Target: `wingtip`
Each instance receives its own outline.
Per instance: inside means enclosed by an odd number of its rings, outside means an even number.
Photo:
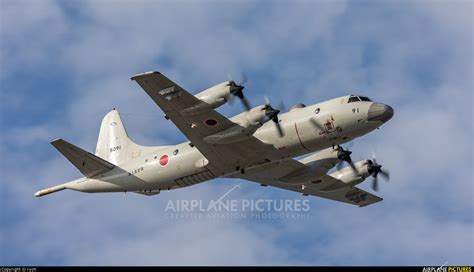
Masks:
[[[160,72],[156,71],[147,71],[149,72],[140,73],[135,75],[130,78],[133,81],[140,77],[141,77],[152,74],[160,74]]]
[[[58,138],[55,139],[51,141],[50,140],[50,144],[54,146],[55,148],[56,146],[56,145],[64,141],[64,139]]]
[[[49,143],[52,143],[60,141],[64,141],[64,139],[60,138],[56,138],[54,139]]]

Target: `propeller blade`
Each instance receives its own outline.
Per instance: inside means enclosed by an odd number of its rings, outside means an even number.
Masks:
[[[336,166],[336,169],[339,170],[341,169],[344,161],[340,160],[339,161]]]
[[[338,157],[340,161],[338,165],[340,167],[341,167],[343,162],[344,162],[348,163],[350,167],[355,174],[358,174],[358,171],[355,166],[350,156],[352,153],[352,152],[348,150],[344,150],[342,146],[338,146],[338,149],[340,153]]]
[[[276,125],[279,137],[282,138],[284,136],[284,132],[282,128],[280,123],[279,122],[278,115],[281,111],[281,107],[278,111],[277,109],[278,113],[272,118],[274,119],[272,119],[275,124]]]
[[[241,80],[239,81],[239,85],[243,85],[244,84],[248,81],[248,77],[247,76],[243,71],[241,75]]]
[[[265,105],[270,105],[270,103],[269,99],[267,95],[264,96]]]
[[[383,165],[378,164],[376,158],[375,152],[372,149],[372,160],[369,160],[369,164],[368,168],[369,172],[373,178],[372,188],[376,191],[378,190],[378,175],[380,174],[384,179],[384,180],[388,181],[390,177],[389,171],[384,169],[383,171],[382,166]]]
[[[358,171],[355,166],[352,162],[347,162],[347,163],[351,169],[355,174],[358,174]],[[336,168],[337,170],[341,170],[343,165],[345,164],[343,163],[347,161],[341,160],[337,163]]]
[[[372,188],[374,191],[378,191],[378,180],[376,175],[373,179],[372,184]]]
[[[279,122],[278,116],[278,112],[279,114],[280,110],[273,109],[270,105],[271,104],[267,104],[267,108],[268,107],[266,111],[268,111],[268,117],[271,118],[277,129],[278,134],[280,138],[284,136],[284,133],[282,128]]]
[[[280,111],[286,111],[286,107],[284,102],[282,101],[280,101],[279,106],[280,107],[278,107]]]
[[[275,123],[278,133],[278,134],[281,139],[284,135],[283,129],[282,128],[278,121],[276,122]]]
[[[243,92],[244,86],[236,84],[234,81],[230,81],[229,85],[230,87],[230,92],[232,95],[229,100],[230,103],[232,103],[234,98],[237,97],[238,97],[246,110],[247,111],[251,110],[251,106],[247,99],[245,97]]]
[[[389,174],[388,170],[382,170],[378,173],[382,175],[382,177],[384,177],[386,181],[389,181],[390,179],[390,172]]]
[[[271,106],[270,101],[267,95],[264,96],[265,104],[264,108],[265,112],[265,114],[269,119],[273,119],[272,120],[275,125],[277,129],[278,135],[280,138],[284,136],[284,132],[279,122],[278,115],[280,112],[280,110],[275,109]]]
[[[243,105],[246,110],[247,111],[248,111],[252,108],[248,100],[244,97],[241,99],[240,99]]]
[[[322,131],[325,131],[324,127],[317,121],[315,119],[311,118],[310,121],[315,127]]]
[[[234,105],[233,104],[235,100],[235,95],[231,95],[227,97],[227,101],[230,105]]]
[[[358,174],[358,171],[352,161],[348,162],[348,163],[354,173]]]

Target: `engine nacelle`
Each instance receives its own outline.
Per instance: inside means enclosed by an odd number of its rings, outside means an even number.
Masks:
[[[230,81],[225,81],[225,82],[218,84],[203,91],[195,95],[195,97],[196,97],[207,104],[212,108],[214,109],[219,107],[224,104],[230,99],[232,95],[231,92],[231,88]]]
[[[229,119],[231,120],[231,121],[240,125],[241,126],[248,128],[258,129],[260,127],[265,123],[271,119],[266,115],[265,110],[266,105],[260,105],[253,108],[246,112],[243,112]]]
[[[370,176],[368,168],[369,163],[368,160],[363,160],[355,163],[354,162],[354,166],[357,172],[353,170],[350,166],[348,166],[338,171],[334,172],[328,175],[343,182],[338,182],[321,189],[323,191],[333,191],[338,190],[344,188],[348,186],[354,186],[360,183]]]
[[[211,144],[227,144],[236,142],[241,141],[245,139],[254,134],[257,129],[261,127],[264,123],[270,120],[266,115],[264,110],[265,105],[261,105],[235,116],[230,119],[233,122],[237,124],[225,130],[208,136],[204,138],[204,141]]]

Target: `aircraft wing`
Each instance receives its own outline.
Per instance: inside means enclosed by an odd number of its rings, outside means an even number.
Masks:
[[[259,183],[263,185],[276,187],[300,193],[306,195],[311,195],[333,200],[347,203],[363,207],[383,200],[383,199],[370,193],[356,187],[346,187],[336,191],[324,191],[323,188],[343,181],[341,181],[329,175],[325,175],[319,179],[321,182],[314,184],[305,185],[304,190],[300,184],[293,184],[285,183],[280,181],[283,177],[287,178],[287,174],[301,169],[302,165],[297,161],[293,160],[289,160],[280,163],[276,163],[267,165],[250,170],[243,174],[236,174],[231,177],[236,178],[240,178]]]
[[[159,72],[148,72],[142,74],[134,75],[131,79],[137,82],[154,101],[164,112],[167,117],[181,130],[191,142],[209,161],[209,167],[211,171],[222,174],[227,171],[243,164],[248,165],[253,163],[258,164],[266,162],[264,154],[267,151],[273,150],[273,146],[263,143],[254,137],[249,137],[248,139],[231,144],[225,144],[217,145],[206,143],[202,138],[225,130],[236,125],[234,123],[211,108],[201,107],[203,102],[191,94]]]

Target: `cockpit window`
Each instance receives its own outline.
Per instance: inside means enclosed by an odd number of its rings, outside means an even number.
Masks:
[[[364,96],[351,95],[348,100],[348,103],[363,101],[371,102],[369,101],[371,101],[368,97]]]
[[[360,101],[358,97],[356,96],[353,96],[349,97],[348,103],[357,102],[359,102]]]

